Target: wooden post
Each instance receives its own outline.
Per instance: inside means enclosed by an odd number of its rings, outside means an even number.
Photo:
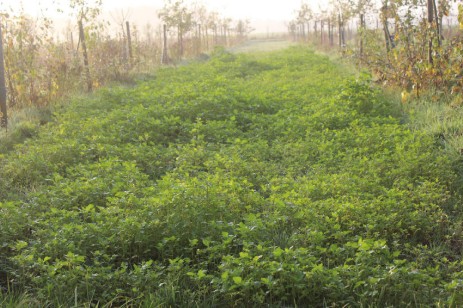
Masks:
[[[129,67],[132,63],[133,57],[132,43],[130,27],[129,21],[126,21],[127,40],[128,57],[128,61]]]
[[[164,65],[169,63],[168,51],[167,46],[167,26],[165,23],[163,26],[163,48],[161,60],[161,64],[163,64]]]
[[[86,44],[85,39],[85,35],[82,20],[81,18],[78,23],[79,31],[79,41],[80,39],[83,54],[84,66],[86,78],[87,86],[87,90],[88,92],[92,92],[93,88],[93,84],[92,82],[90,73],[88,56]]]
[[[0,110],[1,116],[0,123],[0,127],[5,128],[6,128],[8,124],[7,109],[7,94],[5,76],[5,69],[4,62],[3,47],[2,30],[0,24]]]

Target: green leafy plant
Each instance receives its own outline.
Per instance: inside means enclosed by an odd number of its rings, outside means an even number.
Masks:
[[[61,305],[260,306],[305,306],[368,305],[387,306],[460,304],[461,244],[457,246],[461,214],[458,206],[459,192],[455,187],[459,174],[432,135],[410,129],[401,123],[400,114],[367,77],[355,78],[327,58],[301,46],[264,55],[233,55],[219,49],[210,61],[160,70],[155,79],[142,82],[132,88],[118,87],[101,90],[93,98],[77,99],[56,116],[55,122],[38,129],[36,137],[0,157],[0,253],[1,259],[0,286],[6,300],[15,299],[13,291],[29,295],[41,304]]]

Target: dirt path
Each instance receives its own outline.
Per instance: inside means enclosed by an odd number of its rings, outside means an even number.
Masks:
[[[231,52],[236,53],[256,52],[260,52],[273,51],[287,48],[290,46],[294,45],[294,43],[290,41],[283,39],[252,39],[240,45],[229,49]]]

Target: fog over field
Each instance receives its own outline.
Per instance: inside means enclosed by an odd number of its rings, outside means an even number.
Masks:
[[[201,1],[185,1],[189,4],[204,4],[210,11],[216,11],[220,14],[235,19],[249,19],[256,33],[279,32],[286,31],[288,22],[294,17],[295,12],[301,4],[301,0],[274,1],[256,0],[251,1],[241,0],[203,0]],[[143,27],[149,24],[155,25],[158,24],[157,12],[164,6],[164,1],[160,0],[136,0],[130,1],[115,0],[111,1],[103,1],[103,16],[111,22],[114,17],[123,13],[129,16],[132,21],[140,27]],[[70,14],[62,8],[69,6],[69,1],[59,0],[29,0],[17,1],[5,0],[0,2],[1,7],[10,8],[14,11],[18,11],[22,7],[26,12],[32,16],[45,16],[54,18],[58,25],[63,24]],[[328,1],[309,0],[304,2],[309,3],[314,9],[321,8],[327,5]],[[58,12],[58,9],[64,10],[64,12]],[[94,3],[97,1],[89,1],[89,3]]]

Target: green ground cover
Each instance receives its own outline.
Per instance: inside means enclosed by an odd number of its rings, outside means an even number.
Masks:
[[[103,90],[93,98],[75,101],[56,116],[56,120],[39,130],[36,137],[0,156],[0,305],[11,306],[17,304],[63,306],[182,306],[186,307],[263,306],[449,306],[463,304],[462,233],[458,164],[446,154],[435,135],[407,128],[397,109],[365,78],[355,78],[347,71],[327,58],[302,47],[257,56],[217,51],[209,61],[159,71],[154,78],[131,88],[120,87]]]

